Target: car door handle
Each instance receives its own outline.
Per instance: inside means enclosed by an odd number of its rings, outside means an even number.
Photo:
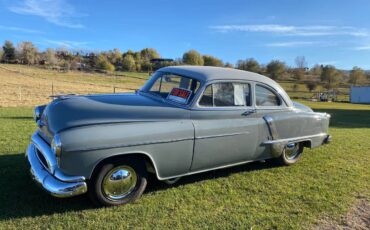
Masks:
[[[256,112],[256,110],[254,109],[250,109],[242,113],[242,116],[247,116]]]

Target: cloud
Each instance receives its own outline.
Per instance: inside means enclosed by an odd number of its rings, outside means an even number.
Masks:
[[[362,28],[351,27],[347,26],[326,26],[322,25],[300,26],[285,25],[271,24],[251,24],[249,25],[226,25],[210,26],[210,28],[216,31],[221,33],[238,32],[271,33],[280,35],[301,36],[320,36],[341,35],[345,35],[359,37],[365,37],[370,36],[370,31]]]
[[[272,47],[297,47],[306,46],[310,46],[314,45],[319,44],[319,42],[303,41],[295,41],[291,42],[284,42],[270,43],[265,46]]]
[[[70,49],[75,48],[88,48],[85,46],[89,44],[89,42],[80,42],[76,41],[62,40],[53,40],[45,39],[44,42],[48,44],[55,45],[61,47],[65,47]]]
[[[360,46],[353,48],[356,50],[362,51],[365,50],[369,50],[370,52],[370,45],[366,45],[364,46]]]
[[[28,33],[44,33],[44,32],[36,30],[29,29],[25,28],[18,27],[6,26],[0,25],[0,30],[16,31]]]
[[[25,15],[31,15],[38,16],[43,18],[49,22],[54,24],[60,26],[71,28],[84,28],[84,25],[75,22],[75,19],[79,17],[86,16],[86,15],[77,14],[73,6],[69,4],[64,0],[22,0],[19,4],[9,7],[9,10],[15,13]]]

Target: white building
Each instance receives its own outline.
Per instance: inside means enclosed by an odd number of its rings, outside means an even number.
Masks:
[[[351,87],[350,96],[350,102],[353,103],[357,103],[370,104],[370,86],[353,86]]]

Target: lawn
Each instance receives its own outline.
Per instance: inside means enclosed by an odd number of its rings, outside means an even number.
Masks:
[[[0,229],[20,229],[29,228],[40,229],[51,228],[55,229],[146,228],[167,229],[224,228],[283,229],[299,229],[310,228],[319,218],[326,217],[337,219],[351,207],[357,198],[370,199],[370,106],[341,103],[321,103],[300,101],[319,111],[326,111],[332,114],[330,133],[334,136],[332,143],[313,150],[306,149],[300,163],[290,167],[275,167],[268,163],[252,163],[237,167],[185,177],[175,186],[167,186],[155,180],[150,180],[146,191],[141,199],[134,204],[110,208],[96,208],[92,206],[86,196],[64,199],[53,198],[41,191],[30,179],[24,155],[24,151],[36,126],[32,121],[32,108],[0,108]]]

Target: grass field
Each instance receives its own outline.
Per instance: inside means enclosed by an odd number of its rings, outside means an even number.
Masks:
[[[116,87],[116,92],[122,92],[133,91],[143,85],[150,75],[145,73],[116,72],[115,75],[110,75],[95,73],[89,73],[77,71],[62,72],[21,65],[10,65],[0,64],[0,80],[1,84],[0,99],[0,107],[33,106],[46,103],[50,101],[49,95],[71,94],[69,93],[80,94],[107,93],[113,93],[113,87]]]
[[[298,164],[290,167],[274,167],[267,163],[252,163],[237,167],[187,177],[180,180],[178,185],[171,187],[150,179],[147,190],[139,201],[130,205],[118,207],[97,209],[92,206],[86,196],[64,199],[53,198],[41,191],[30,179],[24,155],[24,151],[36,126],[32,121],[32,108],[0,108],[0,180],[1,184],[0,195],[0,229],[22,229],[26,228],[43,229],[47,228],[58,229],[142,228],[171,229],[184,228],[188,229],[201,228],[219,228],[288,229],[298,229],[309,228],[319,219],[324,216],[336,219],[347,210],[357,198],[370,200],[370,106],[341,103],[304,103],[320,111],[326,111],[332,114],[332,120],[330,132],[333,136],[333,143],[313,150],[306,149],[302,159]]]
[[[52,94],[51,85],[55,94],[76,93],[80,94],[93,93],[111,93],[114,87],[119,87],[116,91],[131,91],[143,84],[148,77],[146,73],[118,73],[114,76],[76,72],[60,73],[55,71],[16,65],[0,65],[0,187],[0,229],[79,229],[83,228],[94,229],[106,228],[113,229],[121,228],[172,229],[218,228],[289,229],[306,229],[311,227],[322,217],[337,219],[343,214],[359,199],[370,200],[370,106],[345,103],[324,103],[299,101],[317,110],[332,113],[330,132],[333,136],[333,143],[313,150],[306,149],[302,159],[298,164],[290,167],[275,167],[267,163],[253,163],[233,168],[195,175],[181,179],[177,185],[170,187],[154,179],[149,181],[147,190],[138,202],[126,206],[96,209],[85,196],[66,199],[56,199],[44,193],[30,179],[24,153],[31,135],[37,127],[32,118],[32,106],[49,102],[48,96]],[[282,83],[283,87],[288,90],[293,86],[288,83]],[[304,90],[304,85],[300,85],[298,90]]]

